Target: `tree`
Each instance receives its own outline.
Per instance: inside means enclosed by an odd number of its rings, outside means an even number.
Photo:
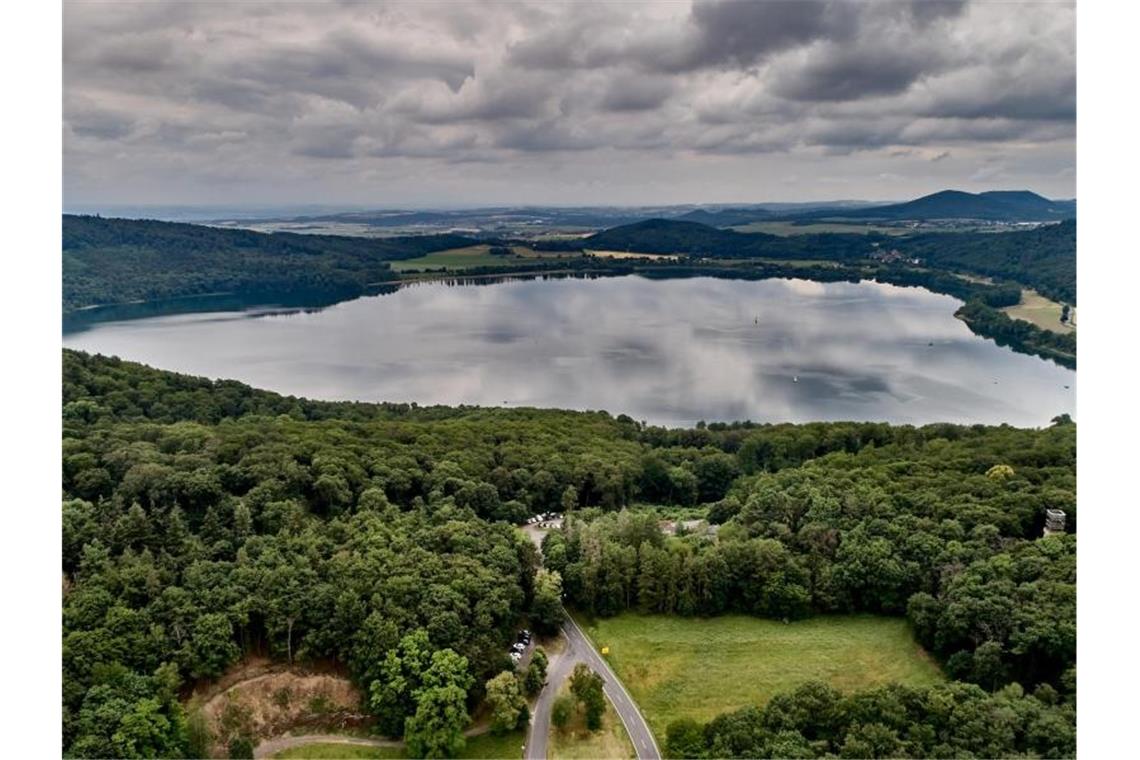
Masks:
[[[524,678],[524,689],[529,696],[536,696],[546,683],[548,660],[544,651],[540,648],[536,648],[533,653]]]
[[[591,731],[595,731],[601,728],[603,715],[605,711],[604,680],[600,675],[594,672],[584,663],[577,663],[570,679],[571,691],[578,703],[584,705],[587,728]]]
[[[576,706],[576,701],[572,695],[565,694],[556,698],[552,704],[551,713],[551,720],[553,725],[559,729],[564,729],[568,724],[572,716]]]
[[[231,664],[237,660],[241,653],[233,638],[233,627],[226,615],[219,613],[208,613],[198,617],[193,626],[190,638],[185,645],[183,658],[188,672],[195,678],[216,678]]]
[[[520,688],[519,679],[509,671],[504,671],[486,682],[486,700],[491,712],[491,731],[497,735],[502,735],[518,727],[521,718],[526,715],[526,701]]]
[[[431,655],[427,632],[421,628],[401,638],[398,648],[388,651],[380,668],[380,676],[371,682],[369,706],[378,719],[378,726],[382,732],[390,736],[398,736],[404,727],[405,719],[416,711],[415,693],[422,685],[424,672],[428,669]]]
[[[242,758],[247,758],[251,760],[254,758],[254,746],[252,741],[247,736],[239,736],[231,739],[228,745],[228,757],[233,759]]]
[[[666,735],[666,744],[667,756],[675,758],[698,758],[704,756],[705,748],[704,728],[697,720],[686,718],[673,721],[668,725]]]
[[[417,707],[414,715],[406,719],[404,734],[410,756],[420,758],[448,758],[457,756],[465,746],[463,731],[469,719],[466,709],[466,692],[456,684],[421,689],[416,696]]]
[[[551,634],[557,631],[565,620],[565,611],[562,605],[562,576],[557,572],[544,569],[539,569],[535,576],[532,610],[536,628],[541,632]]]

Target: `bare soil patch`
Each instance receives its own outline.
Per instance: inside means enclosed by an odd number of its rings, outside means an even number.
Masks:
[[[339,733],[365,730],[373,720],[363,709],[361,693],[347,677],[339,674],[271,664],[266,660],[254,659],[243,663],[225,675],[211,688],[191,699],[191,711],[198,705],[214,740],[212,755],[224,758],[229,740],[234,736],[246,735],[256,741],[291,733]]]

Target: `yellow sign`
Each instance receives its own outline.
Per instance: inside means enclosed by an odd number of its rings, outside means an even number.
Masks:
[[[609,647],[604,645],[601,649],[601,654],[606,655],[608,655],[609,651]]]

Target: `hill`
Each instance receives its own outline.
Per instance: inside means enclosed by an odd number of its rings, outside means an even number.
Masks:
[[[1011,279],[1034,288],[1051,298],[1072,304],[1076,304],[1076,220],[1063,222],[1034,229],[1000,234],[986,233],[932,233],[913,236],[898,243],[897,248],[921,259],[925,264],[941,268],[959,269],[991,277]]]
[[[712,227],[698,222],[664,219],[652,219],[605,230],[575,243],[586,249],[626,251],[659,254],[677,253],[710,258],[759,258],[837,260],[866,257],[873,249],[872,243],[879,240],[878,236],[862,234],[821,234],[784,237],[762,233],[744,233]]]
[[[907,202],[860,209],[822,209],[795,215],[795,219],[923,220],[944,219],[970,219],[1006,222],[1031,222],[1058,221],[1076,216],[1076,201],[1054,201],[1028,191],[992,191],[975,194],[952,190],[945,190]]]
[[[63,303],[65,312],[95,305],[115,304],[217,293],[274,298],[307,294],[338,298],[359,295],[369,284],[396,278],[386,261],[417,257],[430,252],[469,245],[477,241],[454,235],[377,239],[259,232],[180,223],[63,215]]]

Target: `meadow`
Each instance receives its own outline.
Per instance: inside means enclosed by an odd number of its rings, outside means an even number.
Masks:
[[[1070,310],[1070,323],[1061,323],[1060,318],[1062,311],[1062,304],[1049,299],[1032,289],[1024,289],[1022,293],[1021,302],[1014,306],[1006,307],[1001,310],[1013,318],[1027,321],[1043,329],[1061,333],[1068,333],[1076,330],[1076,308]]]
[[[339,743],[317,743],[285,750],[274,755],[277,760],[397,760],[407,757],[406,750],[401,747],[362,746]],[[494,760],[521,757],[526,733],[520,730],[500,736],[485,734],[467,739],[465,749],[457,756],[461,760]]]
[[[551,253],[533,250],[524,246],[512,246],[510,255],[494,255],[490,253],[490,245],[483,244],[434,252],[411,259],[390,261],[392,269],[397,272],[416,270],[424,271],[445,269],[452,271],[464,270],[479,267],[509,267],[525,261],[554,258],[579,258],[579,253]]]
[[[748,705],[762,705],[777,693],[789,691],[807,680],[822,680],[845,692],[892,682],[924,687],[945,680],[937,664],[914,640],[905,619],[866,615],[822,616],[790,623],[736,615],[705,619],[627,614],[591,622],[585,629],[597,647],[609,647],[608,659],[661,742],[669,723],[683,717],[706,722],[718,714]]]

